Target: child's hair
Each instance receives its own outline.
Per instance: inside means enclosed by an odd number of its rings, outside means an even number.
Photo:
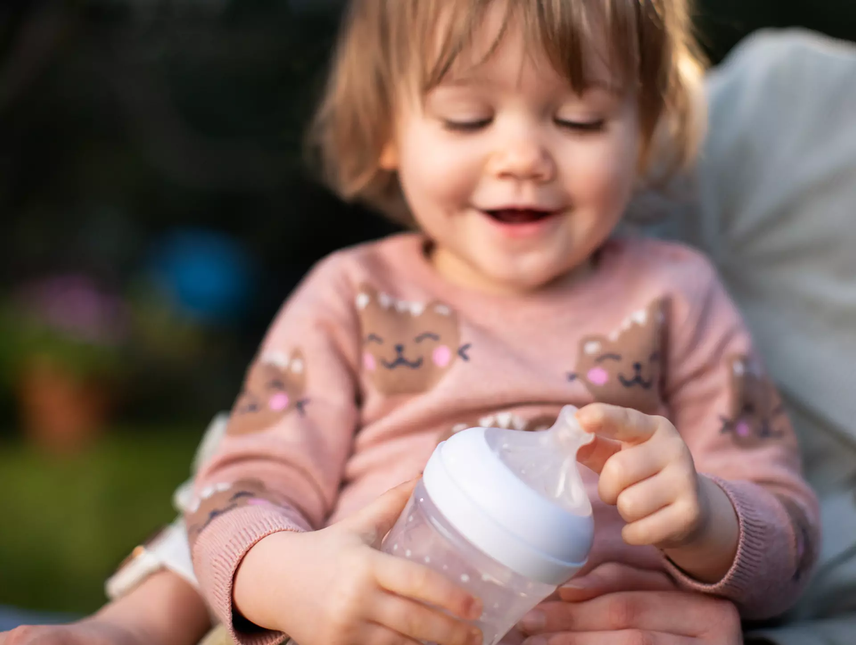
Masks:
[[[345,200],[362,200],[403,224],[412,223],[395,173],[380,168],[381,151],[393,135],[394,110],[404,84],[416,82],[423,94],[441,83],[460,53],[469,46],[488,9],[499,2],[505,4],[505,20],[488,54],[495,50],[512,19],[523,27],[528,50],[541,49],[555,69],[580,93],[587,85],[585,58],[595,29],[601,29],[608,47],[608,64],[624,87],[637,87],[642,141],[640,172],[645,173],[655,164],[661,180],[692,161],[702,133],[703,113],[699,96],[702,63],[691,29],[689,0],[351,0],[340,34],[326,90],[310,132],[309,144],[328,184]]]

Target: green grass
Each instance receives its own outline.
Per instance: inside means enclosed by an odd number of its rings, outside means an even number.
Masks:
[[[28,608],[77,613],[89,613],[105,602],[103,582],[134,546],[175,516],[170,500],[175,487],[188,478],[191,459],[202,432],[182,428],[161,428],[154,430],[114,431],[88,452],[71,458],[51,457],[20,443],[0,443],[0,604],[10,604]]]

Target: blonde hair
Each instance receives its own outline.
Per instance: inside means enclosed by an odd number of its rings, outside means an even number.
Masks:
[[[309,133],[309,148],[327,183],[344,199],[363,201],[403,223],[412,223],[395,173],[380,168],[381,151],[392,138],[396,104],[403,84],[417,81],[423,94],[441,83],[458,57],[470,45],[489,8],[500,1],[506,5],[505,19],[488,54],[495,50],[513,19],[523,26],[527,49],[539,48],[575,91],[582,92],[587,86],[585,56],[595,28],[602,28],[606,36],[610,67],[624,84],[637,89],[642,141],[640,172],[644,174],[655,165],[658,179],[664,180],[693,160],[703,131],[703,102],[699,100],[702,64],[691,30],[689,0],[352,0],[344,19],[324,96]]]

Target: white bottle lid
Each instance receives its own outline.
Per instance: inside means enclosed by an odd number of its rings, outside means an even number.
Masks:
[[[452,436],[435,449],[424,471],[423,483],[432,501],[449,522],[469,541],[487,555],[519,574],[535,581],[558,586],[573,576],[585,563],[592,545],[594,525],[591,513],[577,516],[536,491],[519,479],[488,445],[484,428],[472,428]]]

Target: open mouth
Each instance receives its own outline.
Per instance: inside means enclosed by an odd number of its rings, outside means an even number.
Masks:
[[[541,210],[535,209],[497,209],[482,211],[488,216],[498,222],[503,224],[514,225],[530,224],[544,220],[556,214],[556,211]]]

